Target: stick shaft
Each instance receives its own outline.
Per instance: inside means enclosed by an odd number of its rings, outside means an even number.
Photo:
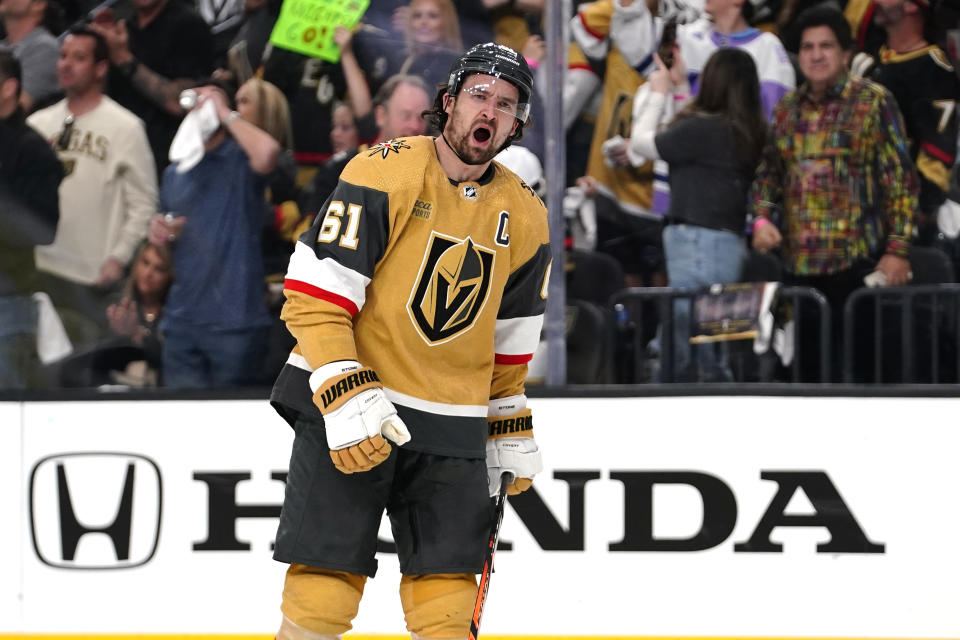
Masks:
[[[489,585],[493,567],[493,562],[506,503],[507,489],[512,479],[510,474],[504,474],[501,480],[501,484],[495,507],[495,518],[488,543],[484,564],[480,576],[478,592],[467,640],[477,640],[479,635],[479,629],[484,606],[489,589]]]

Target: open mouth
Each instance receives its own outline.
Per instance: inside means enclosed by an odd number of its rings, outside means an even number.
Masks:
[[[492,134],[490,129],[484,126],[480,126],[473,130],[473,139],[479,143],[484,144],[490,140]]]

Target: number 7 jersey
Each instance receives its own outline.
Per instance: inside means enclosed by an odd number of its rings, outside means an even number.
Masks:
[[[283,319],[297,343],[273,388],[272,404],[292,425],[299,416],[321,419],[313,400],[308,375],[321,365],[338,360],[356,360],[376,370],[389,397],[413,435],[407,448],[441,455],[482,458],[486,449],[488,400],[522,395],[526,366],[538,343],[546,300],[550,263],[546,208],[530,187],[496,161],[478,182],[451,182],[438,162],[433,138],[423,136],[385,142],[360,153],[345,167],[336,188],[312,227],[299,238],[286,275]]]

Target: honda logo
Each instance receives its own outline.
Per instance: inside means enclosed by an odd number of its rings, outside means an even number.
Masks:
[[[30,522],[34,548],[41,561],[50,566],[68,569],[114,569],[136,567],[147,563],[153,556],[158,545],[162,503],[162,487],[159,468],[152,460],[137,454],[113,452],[58,453],[41,459],[30,473]]]

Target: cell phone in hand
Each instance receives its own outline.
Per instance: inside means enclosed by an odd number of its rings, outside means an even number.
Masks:
[[[660,43],[658,49],[658,55],[663,62],[667,69],[672,68],[674,61],[674,48],[676,44],[677,27],[677,23],[671,20],[664,25]]]

